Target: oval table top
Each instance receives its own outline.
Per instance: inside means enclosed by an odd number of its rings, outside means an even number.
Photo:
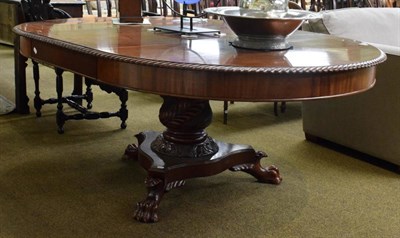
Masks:
[[[114,24],[111,18],[77,18],[28,23],[17,26],[13,29],[20,38],[21,54],[28,57],[96,79],[105,83],[134,90],[163,95],[202,99],[246,101],[261,101],[302,100],[340,96],[364,91],[374,86],[376,66],[387,58],[385,54],[373,46],[356,41],[322,34],[298,31],[287,39],[294,48],[281,51],[259,51],[235,48],[229,44],[236,37],[222,21],[210,20],[195,23],[193,27],[205,27],[221,30],[221,35],[206,34],[191,38],[183,37],[175,33],[154,31],[153,26],[180,24],[176,19],[155,17],[150,19],[151,24],[130,25]]]

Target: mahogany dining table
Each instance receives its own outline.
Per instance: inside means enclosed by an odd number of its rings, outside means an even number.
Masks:
[[[129,144],[125,152],[128,157],[136,159],[147,172],[146,184],[148,193],[143,201],[138,202],[134,214],[135,219],[144,222],[155,222],[159,219],[157,212],[162,197],[167,190],[184,185],[185,179],[214,175],[228,169],[235,171],[243,171],[253,176],[260,182],[279,184],[282,180],[278,167],[270,166],[265,168],[260,165],[260,159],[266,156],[264,152],[255,150],[252,146],[226,143],[213,139],[205,130],[212,120],[212,111],[208,100],[263,102],[312,100],[343,96],[362,92],[374,86],[376,67],[387,58],[382,51],[370,45],[357,41],[321,34],[298,31],[289,37],[288,41],[292,45],[292,49],[277,51],[263,51],[235,48],[230,43],[236,35],[220,20],[206,20],[194,25],[219,30],[221,34],[201,34],[189,37],[179,34],[160,31],[154,31],[154,27],[179,24],[175,19],[161,17],[149,18],[150,24],[114,24],[112,18],[77,18],[26,23],[17,26],[13,29],[19,38],[19,54],[20,65],[29,58],[100,81],[107,84],[137,91],[160,95],[164,100],[159,113],[159,120],[166,128],[164,132],[146,131],[136,134],[137,144]],[[17,106],[22,110],[27,107],[25,76],[16,79]]]

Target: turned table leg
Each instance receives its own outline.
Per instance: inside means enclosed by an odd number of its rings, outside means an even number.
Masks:
[[[15,111],[22,114],[29,114],[30,110],[28,105],[29,99],[27,95],[26,88],[26,76],[27,58],[23,56],[20,52],[20,41],[19,37],[15,37],[14,46],[14,59],[15,87],[15,101],[16,107]]]

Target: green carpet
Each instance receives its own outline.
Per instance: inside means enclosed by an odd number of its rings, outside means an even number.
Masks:
[[[273,116],[273,103],[248,103],[238,102],[230,106],[228,125],[222,124],[222,102],[211,102],[215,117],[207,132],[214,138],[232,143],[251,144],[255,149],[266,151],[269,157],[262,160],[263,165],[275,164],[281,171],[283,182],[278,186],[254,182],[254,178],[244,173],[227,171],[212,177],[187,180],[185,186],[169,191],[161,202],[159,211],[160,221],[154,224],[142,224],[132,218],[135,203],[145,197],[146,191],[144,184],[146,173],[136,162],[121,160],[124,150],[129,143],[136,142],[134,134],[146,130],[163,130],[163,126],[158,122],[158,111],[162,99],[158,96],[130,91],[128,103],[129,113],[127,130],[119,129],[120,120],[116,118],[92,121],[66,121],[64,135],[58,135],[55,120],[56,105],[48,105],[43,108],[43,117],[36,118],[34,112],[29,115],[9,114],[0,116],[0,237],[208,237],[398,237],[400,233],[400,190],[399,175],[318,145],[305,141],[301,121],[301,103],[287,103],[287,113]],[[13,101],[14,97],[13,66],[13,48],[0,46],[0,94]],[[107,110],[118,107],[119,102],[115,96],[101,92],[95,89],[94,109]],[[41,85],[43,95],[55,95],[54,73],[42,66],[41,73],[43,79]],[[31,111],[33,112],[33,80],[29,77],[28,84]],[[70,82],[71,74],[66,74],[66,82]],[[65,85],[66,92],[70,85]]]

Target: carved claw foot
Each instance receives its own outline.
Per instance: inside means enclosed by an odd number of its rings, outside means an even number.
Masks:
[[[157,222],[159,219],[157,214],[157,210],[162,197],[165,191],[165,184],[163,180],[158,178],[146,177],[145,183],[148,189],[148,194],[146,199],[142,201],[137,203],[136,209],[134,213],[134,218],[140,222],[149,223]]]
[[[141,222],[148,223],[153,223],[158,221],[159,219],[157,213],[158,205],[159,203],[153,198],[149,198],[149,197],[144,200],[140,202],[137,203],[137,207],[134,213],[134,218],[139,221]]]
[[[158,221],[159,219],[157,212],[161,199],[165,193],[174,188],[180,187],[184,185],[186,181],[181,180],[170,182],[165,185],[165,181],[159,178],[147,177],[145,183],[148,189],[148,194],[146,199],[142,201],[137,203],[136,209],[134,213],[134,218],[139,221],[146,223],[153,223]]]
[[[138,160],[138,147],[134,144],[129,144],[125,150],[123,157],[123,159],[136,160]]]
[[[253,163],[249,163],[237,165],[229,169],[232,171],[242,171],[247,173],[255,177],[259,182],[275,184],[280,184],[282,180],[278,168],[272,165],[267,168],[263,168],[260,163],[261,158],[266,157],[268,156],[263,152],[259,151],[256,154],[256,161]]]

